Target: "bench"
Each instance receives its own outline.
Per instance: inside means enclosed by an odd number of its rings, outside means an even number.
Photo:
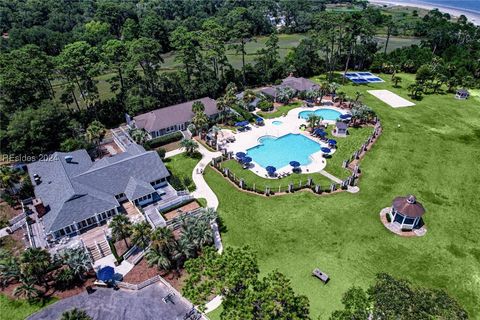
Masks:
[[[327,284],[330,279],[328,275],[324,273],[320,270],[317,268],[313,270],[312,275],[316,277],[321,280],[324,284]]]

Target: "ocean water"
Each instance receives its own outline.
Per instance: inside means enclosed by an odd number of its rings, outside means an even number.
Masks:
[[[410,0],[402,0],[402,2],[406,2],[414,4],[430,4],[464,10],[479,14],[480,14],[480,0],[424,0],[420,1]]]

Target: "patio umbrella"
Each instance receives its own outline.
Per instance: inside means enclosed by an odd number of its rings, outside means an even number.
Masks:
[[[263,118],[259,117],[257,117],[256,120],[257,124],[258,122],[262,122],[265,120]]]
[[[235,126],[238,127],[242,127],[247,126],[249,122],[247,121],[243,121],[235,123]]]
[[[246,153],[242,152],[238,152],[237,151],[236,156],[238,159],[242,159],[242,158],[246,157]]]
[[[276,170],[276,168],[272,166],[268,166],[267,165],[266,170],[269,174],[273,174]]]
[[[101,268],[97,273],[97,278],[100,280],[105,282],[113,279],[115,273],[114,268],[110,266],[108,266]]]
[[[327,132],[326,132],[322,130],[321,130],[315,134],[317,134],[317,135],[323,138],[323,137],[327,136]]]
[[[243,157],[241,160],[241,162],[246,163],[250,163],[252,160],[252,158],[247,156]]]
[[[341,116],[340,114],[340,119],[344,120],[348,119],[352,117],[350,114],[342,114]]]
[[[337,141],[333,139],[329,139],[328,142],[329,145],[336,145],[337,143]]]
[[[300,167],[301,164],[297,161],[291,161],[289,164],[293,167],[295,168]]]
[[[321,150],[323,153],[330,153],[331,151],[331,149],[326,147],[322,147]]]

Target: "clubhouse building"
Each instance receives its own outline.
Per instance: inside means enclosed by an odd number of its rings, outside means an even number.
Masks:
[[[104,223],[112,217],[122,212],[122,204],[128,202],[138,207],[144,206],[161,200],[165,193],[163,189],[171,187],[166,180],[170,174],[158,155],[155,151],[147,151],[139,145],[132,144],[122,153],[93,162],[86,150],[79,150],[67,153],[59,152],[54,153],[47,161],[38,161],[28,165],[28,172],[34,187],[35,198],[32,203],[37,215],[37,220],[42,222],[45,238],[52,240],[81,233],[91,228]]]
[[[188,126],[191,122],[194,116],[192,109],[193,103],[197,101],[201,102],[205,107],[205,114],[212,119],[218,116],[219,112],[216,100],[208,97],[205,97],[200,99],[190,101],[162,108],[149,112],[135,116],[128,124],[131,127],[145,130],[150,136],[150,138],[156,138],[173,132],[186,130]]]

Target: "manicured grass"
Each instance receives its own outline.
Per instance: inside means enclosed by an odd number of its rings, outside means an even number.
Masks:
[[[270,119],[278,117],[280,117],[284,114],[287,114],[289,111],[302,105],[302,102],[298,101],[289,104],[278,107],[275,111],[271,112],[258,112],[258,115],[266,119]]]
[[[342,193],[319,197],[307,192],[300,192],[290,195],[268,198],[240,192],[213,169],[207,169],[205,175],[207,181],[219,198],[220,204],[218,210],[228,231],[221,236],[227,247],[248,245],[257,251],[262,274],[277,269],[289,277],[296,292],[307,295],[310,301],[312,318],[328,318],[332,311],[341,307],[340,297],[352,285],[366,287],[372,283],[376,273],[383,272],[411,280],[415,284],[444,289],[461,303],[468,311],[472,319],[480,319],[480,262],[478,210],[480,206],[478,163],[480,156],[480,108],[477,100],[458,101],[450,94],[426,96],[413,107],[394,109],[364,91],[371,89],[388,89],[408,99],[406,88],[413,79],[411,75],[399,74],[403,79],[402,88],[392,88],[387,75],[380,75],[387,83],[354,86],[350,84],[341,89],[353,97],[355,91],[365,92],[364,102],[375,110],[382,120],[384,131],[375,145],[367,154],[362,163],[363,175],[359,184],[360,192],[356,194]],[[425,237],[417,238],[402,238],[391,233],[380,223],[379,214],[381,209],[390,205],[394,197],[414,193],[428,210],[424,218],[428,231]],[[311,271],[317,267],[329,274],[331,280],[326,286],[311,276]]]
[[[42,306],[40,303],[30,304],[25,300],[21,299],[12,299],[3,294],[0,294],[0,319],[18,320],[22,320],[26,318],[30,315],[45,307],[45,305]],[[55,302],[57,299],[51,299],[47,304],[47,305]]]
[[[334,126],[330,126],[327,130],[329,133],[329,138],[336,139],[338,147],[336,151],[332,155],[332,157],[327,159],[327,164],[325,170],[326,171],[341,179],[345,179],[352,174],[350,171],[342,167],[343,161],[350,158],[354,152],[360,148],[361,146],[372,133],[373,131],[373,127],[354,128],[348,128],[350,134],[346,137],[335,137],[330,134],[331,129]]]
[[[228,160],[222,163],[222,167],[228,168],[236,175],[234,176],[243,178],[247,186],[252,187],[254,184],[256,189],[263,190],[267,187],[271,188],[275,192],[277,192],[281,186],[282,190],[287,188],[289,183],[292,183],[297,186],[301,184],[304,186],[310,176],[315,184],[320,184],[323,189],[329,188],[329,187],[332,182],[324,176],[318,173],[291,174],[290,176],[279,179],[274,179],[262,178],[250,170],[244,169],[242,167],[236,160]]]
[[[183,182],[185,178],[189,179],[189,183],[188,187],[189,191],[194,191],[196,187],[192,179],[192,174],[193,170],[196,165],[200,160],[198,157],[194,158],[186,155],[186,153],[182,153],[169,158],[164,160],[166,166],[174,176],[177,176]]]

